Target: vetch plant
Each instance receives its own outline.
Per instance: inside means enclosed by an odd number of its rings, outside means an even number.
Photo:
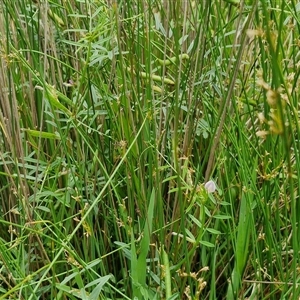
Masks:
[[[215,185],[214,181],[210,180],[207,182],[206,182],[204,186],[207,192],[210,193],[214,193],[216,190],[216,183]]]
[[[299,299],[299,216],[298,212],[300,155],[299,148],[299,41],[300,27],[298,1],[223,0],[219,1],[161,1],[143,0],[126,6],[108,1],[63,1],[63,5],[48,1],[2,0],[0,4],[0,84],[2,91],[0,105],[0,196],[0,299],[136,299],[281,299]]]

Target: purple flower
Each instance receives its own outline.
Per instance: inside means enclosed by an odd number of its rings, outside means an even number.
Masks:
[[[216,186],[214,182],[215,181],[209,180],[211,181],[206,182],[204,186],[208,193],[212,193],[216,191]]]

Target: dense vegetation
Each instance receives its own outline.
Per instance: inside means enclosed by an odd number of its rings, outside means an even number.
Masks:
[[[0,213],[0,299],[90,299],[253,299],[299,299],[300,268],[299,255],[300,229],[299,170],[300,166],[299,139],[300,3],[295,0],[203,0],[199,1],[149,0],[104,1],[100,0],[1,0],[0,5]],[[215,182],[217,191],[209,193]]]

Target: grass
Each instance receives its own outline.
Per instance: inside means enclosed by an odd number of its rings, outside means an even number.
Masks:
[[[0,5],[0,55],[1,59],[0,144],[0,299],[170,299],[299,299],[299,284],[299,158],[299,16],[300,4],[296,0],[270,1],[158,1],[154,0],[132,1],[4,1]],[[214,193],[208,193],[204,186],[211,179],[218,187]]]

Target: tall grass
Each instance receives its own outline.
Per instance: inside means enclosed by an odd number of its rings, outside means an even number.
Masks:
[[[291,1],[163,1],[53,1],[3,0],[0,5],[1,62],[0,135],[0,200],[0,299],[281,299],[299,299],[299,286],[299,154],[299,2]],[[203,184],[211,180],[218,186],[216,192],[210,194]]]

